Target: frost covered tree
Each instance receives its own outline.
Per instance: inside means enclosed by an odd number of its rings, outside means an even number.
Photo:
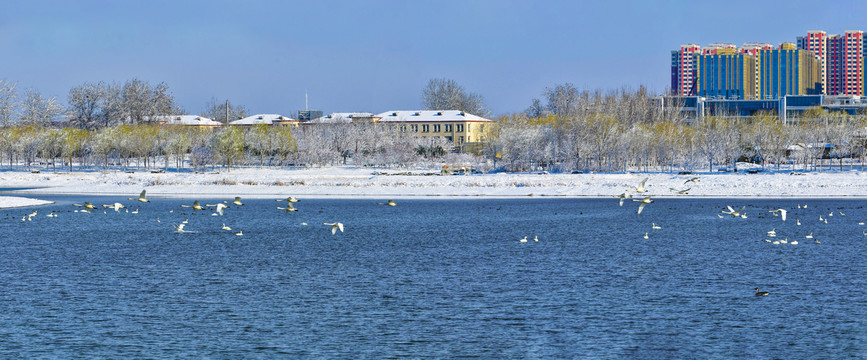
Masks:
[[[41,93],[34,89],[28,89],[25,93],[24,98],[21,103],[21,110],[19,123],[22,125],[38,125],[42,126],[50,124],[54,120],[62,113],[63,108],[54,97],[44,97]]]
[[[428,110],[457,110],[481,116],[488,116],[489,113],[486,107],[484,99],[480,94],[474,93],[469,93],[461,86],[456,81],[443,78],[430,79],[423,91],[422,98],[423,107]]]
[[[83,129],[93,129],[99,126],[99,116],[104,107],[105,97],[105,86],[101,84],[86,83],[71,89],[67,98],[68,105],[67,114],[69,122],[74,126]]]
[[[174,98],[169,92],[168,84],[160,83],[152,87],[148,83],[136,78],[134,78],[125,82],[120,92],[120,104],[124,117],[128,123],[137,124],[156,121],[157,117],[176,114],[180,112],[174,102]]]
[[[553,88],[546,88],[543,95],[547,101],[546,110],[557,116],[566,117],[571,116],[576,114],[578,110],[579,99],[578,90],[570,83],[555,85]]]
[[[4,80],[0,80],[0,126],[10,126],[14,121],[15,112],[17,104],[16,88],[17,84]]]

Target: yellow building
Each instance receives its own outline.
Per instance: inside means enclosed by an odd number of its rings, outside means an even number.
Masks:
[[[478,144],[486,141],[485,134],[495,122],[491,120],[457,110],[424,110],[422,111],[388,111],[375,116],[375,121],[384,124],[390,124],[396,127],[399,131],[422,137],[442,137],[456,146]]]
[[[758,92],[759,99],[777,99],[786,95],[813,95],[822,93],[821,61],[817,60],[812,52],[805,50],[797,50],[793,44],[785,43],[778,49],[759,51],[759,62]]]

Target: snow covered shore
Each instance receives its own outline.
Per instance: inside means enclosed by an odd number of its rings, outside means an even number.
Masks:
[[[29,198],[9,196],[0,196],[0,209],[35,206],[46,205],[54,202]]]
[[[268,169],[248,168],[210,173],[155,173],[140,171],[133,173],[119,172],[81,172],[35,173],[16,171],[0,172],[0,188],[31,188],[13,193],[32,197],[41,194],[80,194],[133,196],[146,188],[149,197],[214,197],[239,196],[254,198],[276,197],[289,195],[311,197],[364,197],[389,198],[434,197],[606,197],[617,195],[633,188],[646,177],[649,196],[750,197],[867,197],[867,172],[849,171],[794,173],[696,173],[688,176],[665,173],[533,174],[512,174],[506,173],[459,175],[442,175],[437,171],[414,170],[408,171],[342,167],[313,169]],[[0,208],[22,203],[7,197],[0,199]],[[687,195],[676,194],[669,189],[680,190],[690,188]],[[699,182],[684,182],[698,176]]]

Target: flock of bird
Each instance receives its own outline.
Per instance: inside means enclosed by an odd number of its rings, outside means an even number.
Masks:
[[[636,187],[627,189],[617,197],[621,208],[626,200],[631,200],[639,203],[637,214],[641,214],[648,204],[655,203],[648,194],[649,190],[647,184],[648,178],[644,178]],[[205,211],[213,209],[212,216],[223,216],[225,210],[233,206],[244,206],[240,197],[235,197],[233,201],[225,201],[214,204],[207,204],[203,205],[197,200],[190,205],[182,204],[181,208],[188,208],[194,211]],[[731,206],[727,206],[716,215],[720,218],[724,218],[723,214],[736,218],[747,219],[746,205],[736,210]],[[784,244],[795,245],[800,243],[796,240],[790,241],[787,234],[783,240],[770,240],[777,237],[776,227],[766,233],[767,237],[764,241],[776,245]],[[277,199],[276,202],[286,202],[285,207],[275,206],[277,210],[282,210],[288,213],[298,211],[294,204],[300,202],[297,198],[291,196],[284,199]],[[128,213],[137,214],[138,208],[131,212],[124,204],[116,202],[111,204],[102,204],[103,212],[109,209],[119,212],[123,209]],[[330,227],[332,235],[344,231],[344,224],[337,222],[325,222],[321,224]],[[100,208],[89,202],[81,204],[72,204],[83,209],[74,211],[88,213],[96,211]],[[768,211],[785,222],[788,214],[791,210],[778,208]],[[177,233],[196,233],[186,229],[188,219],[180,223],[171,225]],[[146,196],[146,190],[142,190],[138,197],[131,197],[127,199],[143,203],[151,202]],[[687,195],[691,188],[680,189],[670,188],[671,192],[680,195]],[[37,216],[38,211],[22,216],[21,221],[30,221]],[[701,180],[697,177],[692,177],[685,180],[684,186],[690,183],[697,183]],[[833,210],[827,217],[819,216],[819,221],[827,224],[829,218],[834,216]],[[814,237],[812,231],[804,239],[813,240],[817,245],[822,243]],[[378,205],[398,206],[392,199]],[[651,223],[651,230],[658,230],[663,228],[655,223]],[[223,222],[221,230],[226,231],[234,231]],[[768,295],[768,292],[762,292],[756,287],[756,296]],[[523,244],[529,242],[528,237],[526,235],[518,241]],[[233,234],[243,237],[243,231],[239,230]],[[52,217],[58,217],[57,213],[53,212],[45,216]],[[643,238],[650,239],[649,231],[644,233]],[[797,205],[797,209],[806,209],[807,205]],[[796,225],[801,226],[801,220],[796,218]],[[533,242],[539,242],[538,236],[534,236]],[[841,212],[837,212],[841,217],[846,215]],[[867,232],[862,233],[867,237]],[[155,221],[160,222],[159,217]],[[858,225],[864,225],[863,221]],[[638,196],[633,196],[633,192]]]
[[[204,212],[213,210],[212,216],[224,216],[225,210],[233,206],[244,206],[240,196],[236,196],[233,201],[224,201],[213,204],[201,204],[197,199],[191,204],[185,204],[179,205],[183,208],[192,210],[193,212],[202,211]],[[109,209],[119,213],[123,209],[126,213],[139,214],[139,209],[137,208],[131,212],[127,206],[119,202],[108,204],[95,205],[90,202],[83,202],[82,204],[74,203],[72,205],[79,208],[73,211],[77,213],[93,213],[101,208],[105,214]],[[283,210],[288,213],[298,211],[294,204],[301,201],[295,197],[291,196],[284,199],[277,199],[276,202],[286,202],[286,207],[276,206],[276,209]],[[197,233],[186,228],[190,219],[186,219],[181,222],[176,224],[171,224],[176,233]],[[333,236],[338,232],[344,232],[345,225],[340,222],[323,222],[322,224],[329,227]],[[143,203],[149,203],[150,201],[147,197],[146,190],[142,190],[138,197],[131,197],[127,199]],[[235,231],[230,227],[223,223],[220,230],[232,232],[237,236],[242,236],[244,235],[242,230]],[[38,210],[25,215],[21,218],[21,221],[32,221],[38,214]],[[377,204],[389,206],[397,206],[398,204],[391,199],[386,202]],[[58,213],[53,211],[45,216],[48,217],[57,217]],[[155,222],[161,222],[158,216]],[[301,225],[306,226],[307,223],[302,222]],[[174,208],[168,212],[174,213]]]
[[[619,204],[621,208],[626,200],[630,200],[640,203],[636,213],[640,215],[648,204],[654,203],[654,200],[648,195],[649,191],[647,184],[648,178],[645,178],[633,188],[626,189],[623,193],[615,197],[619,199]],[[799,245],[799,240],[789,240],[789,235],[782,234],[783,240],[776,240],[778,237],[776,226],[766,233],[765,242],[774,245]],[[799,205],[791,209],[777,208],[767,211],[785,222],[791,213],[797,215],[805,215],[803,209],[807,209],[808,205]],[[716,215],[722,219],[727,215],[732,218],[743,219],[747,219],[747,206],[741,206],[738,210],[731,206],[727,206]],[[692,189],[688,187],[683,189],[668,188],[670,192],[680,195],[686,195]],[[828,224],[828,219],[834,217],[834,211],[830,211],[826,216],[819,215],[819,223]],[[805,240],[811,240],[816,244],[822,244],[821,241],[813,236],[813,231],[808,234],[803,236]],[[690,183],[699,183],[700,179],[697,177],[690,177],[684,181],[683,185],[685,186]],[[770,293],[756,289],[755,296],[765,296]],[[651,230],[662,229],[655,223],[651,223]],[[796,218],[795,221],[796,226],[802,226],[801,218]],[[650,239],[650,231],[644,233],[643,238]],[[845,213],[837,211],[838,216],[845,216]],[[863,236],[867,236],[867,231],[862,231]],[[858,225],[865,225],[865,222],[859,222]]]

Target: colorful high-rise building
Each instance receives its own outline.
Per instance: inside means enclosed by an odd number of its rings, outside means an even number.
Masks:
[[[827,49],[828,35],[823,31],[808,31],[806,36],[797,37],[797,45],[799,49],[810,51],[813,53],[815,58],[819,61],[822,84],[823,84],[822,94],[826,94],[827,76]]]
[[[826,81],[827,89],[826,93],[832,95],[864,95],[864,43],[865,39],[862,31],[847,31],[842,35],[830,35],[827,42],[827,76]]]
[[[703,47],[693,44],[681,46],[679,50],[672,51],[671,84],[672,93],[676,95],[690,95],[741,98],[773,99],[784,95],[815,94],[867,96],[867,72],[864,67],[867,56],[867,38],[862,31],[847,31],[841,35],[829,35],[823,31],[814,30],[796,38],[796,43],[783,43],[777,49],[766,43],[748,43],[739,48],[729,43],[716,43]],[[726,56],[743,55],[750,56],[754,62],[754,87],[752,91],[742,90],[729,78],[717,78],[721,76],[748,76],[736,72],[732,66],[746,58],[702,58],[704,70],[699,69],[699,56],[722,55]],[[812,61],[806,59],[805,55],[812,55]],[[813,74],[815,66],[818,75]],[[728,71],[722,75],[721,70]]]
[[[822,87],[819,61],[815,58],[813,52],[797,49],[793,43],[782,43],[778,49],[768,50],[760,50],[758,57],[758,99],[776,99],[788,95],[808,95],[821,94]]]
[[[671,51],[671,91],[673,95],[677,95],[686,96],[695,94],[693,83],[695,75],[694,62],[695,62],[694,55],[699,54],[701,49],[697,44],[689,44],[680,46],[680,50]]]
[[[756,62],[754,56],[739,53],[734,49],[728,48],[724,49],[716,49],[714,54],[696,55],[696,88],[698,96],[710,98],[733,99],[750,99],[755,97],[755,66]]]
[[[754,57],[755,61],[755,88],[753,92],[754,96],[753,97],[749,97],[746,99],[756,99],[760,91],[758,79],[760,78],[759,69],[760,71],[760,50],[773,50],[774,46],[769,43],[745,43],[739,50],[740,53],[750,55]]]
[[[713,43],[701,49],[701,55],[726,54],[730,54],[737,51],[737,47],[733,44],[729,43]]]

